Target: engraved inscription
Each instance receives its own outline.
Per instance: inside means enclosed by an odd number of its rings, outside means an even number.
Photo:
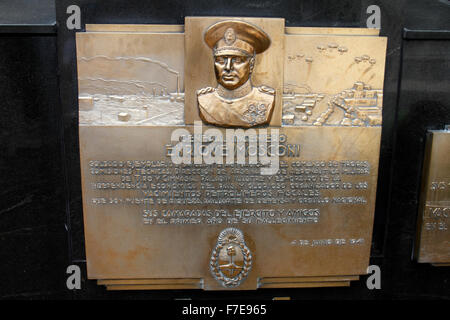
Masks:
[[[429,199],[426,203],[424,208],[423,215],[424,230],[430,232],[446,232],[449,227],[450,203],[449,198],[450,200],[450,179],[446,178],[438,178],[430,182],[429,189]]]
[[[428,231],[439,232],[444,232],[448,230],[448,223],[450,212],[450,206],[435,205],[431,205],[427,204],[424,211],[423,215],[424,221],[424,230]]]
[[[370,254],[381,132],[381,111],[386,39],[374,36],[356,37],[340,33],[345,29],[331,29],[317,37],[312,29],[295,28],[299,33],[285,33],[284,19],[203,17],[187,17],[185,26],[110,26],[76,34],[79,101],[79,141],[86,257],[89,277],[113,290],[158,289],[253,290],[259,288],[344,285],[366,270]],[[209,124],[203,131],[200,120]]]
[[[333,239],[329,238],[331,239],[298,239],[292,240],[290,244],[294,246],[307,247],[317,247],[332,246],[361,245],[365,243],[365,242],[364,238],[337,238]]]
[[[241,164],[217,165],[196,164],[188,165],[176,165],[168,161],[132,160],[93,160],[89,162],[90,175],[94,177],[91,187],[97,194],[90,201],[93,205],[100,206],[108,205],[136,207],[141,213],[144,224],[157,225],[177,224],[181,225],[198,224],[214,225],[221,224],[312,224],[320,222],[321,207],[328,204],[350,206],[367,205],[367,200],[363,192],[369,188],[368,177],[370,173],[370,165],[368,161],[343,160],[339,161],[281,161],[279,173],[269,176],[260,175],[260,165]],[[198,205],[220,206],[220,209],[199,209]],[[243,206],[253,206],[246,208],[233,208],[228,206]],[[279,207],[268,209],[265,205],[276,205]],[[123,197],[123,190],[128,190],[127,197]],[[302,204],[302,208],[291,206]]]
[[[448,263],[450,255],[449,246],[449,233],[450,223],[449,219],[450,211],[450,167],[446,155],[449,148],[449,131],[432,131],[428,133],[425,152],[421,199],[418,223],[419,231],[417,239],[417,244],[416,255],[418,262],[430,263],[439,265]]]

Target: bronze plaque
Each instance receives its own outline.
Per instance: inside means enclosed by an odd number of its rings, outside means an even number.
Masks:
[[[449,229],[450,203],[450,163],[448,160],[447,155],[450,149],[450,131],[445,130],[441,131],[430,131],[427,135],[427,139],[423,169],[421,199],[419,208],[418,227],[418,233],[416,241],[416,257],[418,262],[423,263],[429,263],[438,266],[450,265],[450,233]]]
[[[88,277],[111,290],[157,289],[251,290],[260,288],[293,287],[345,286],[365,273],[369,263],[379,155],[386,39],[368,29],[284,28],[284,19],[263,18],[187,17],[185,26],[89,25],[86,32],[77,34],[77,51],[79,94],[79,124],[84,220]]]

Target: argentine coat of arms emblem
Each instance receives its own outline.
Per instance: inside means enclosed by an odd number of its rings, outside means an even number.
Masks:
[[[252,255],[244,240],[243,232],[235,228],[227,228],[220,233],[215,248],[213,249],[210,261],[210,269],[215,279],[221,283],[225,287],[237,287],[247,276],[251,268],[252,262]]]

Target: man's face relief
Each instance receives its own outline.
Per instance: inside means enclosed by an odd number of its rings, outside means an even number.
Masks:
[[[215,66],[215,72],[218,83],[224,87],[229,90],[233,90],[238,88],[244,84],[249,78],[253,68],[253,62],[254,58],[243,55],[216,55],[214,64]]]

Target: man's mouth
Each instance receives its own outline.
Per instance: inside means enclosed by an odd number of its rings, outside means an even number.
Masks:
[[[231,81],[235,79],[235,76],[233,75],[225,75],[221,78],[226,81]]]

